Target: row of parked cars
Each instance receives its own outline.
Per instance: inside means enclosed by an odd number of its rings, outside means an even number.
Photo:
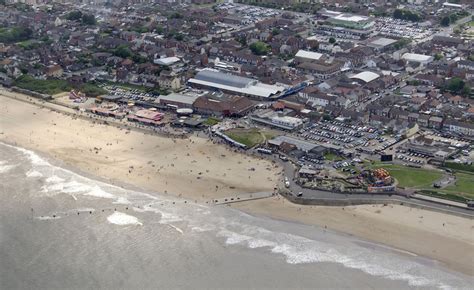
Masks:
[[[425,164],[425,162],[419,159],[417,159],[400,154],[396,155],[395,154],[395,158],[401,160],[410,162],[420,164]]]

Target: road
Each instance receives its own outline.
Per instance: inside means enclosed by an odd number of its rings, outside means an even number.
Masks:
[[[422,200],[410,198],[394,194],[390,195],[378,194],[345,194],[304,188],[298,185],[295,181],[295,176],[296,168],[290,161],[286,162],[281,161],[278,157],[274,155],[270,158],[281,164],[284,170],[284,175],[288,180],[290,184],[288,190],[295,194],[301,192],[303,193],[302,199],[310,200],[312,199],[316,200],[339,201],[356,201],[358,202],[366,200],[367,204],[374,203],[390,203],[394,201],[402,203],[410,204],[432,210],[473,218],[474,216],[474,211],[467,208],[456,207],[449,204],[443,204]]]

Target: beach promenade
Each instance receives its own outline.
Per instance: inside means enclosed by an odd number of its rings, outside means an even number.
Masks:
[[[272,192],[284,176],[280,163],[240,153],[201,137],[191,136],[187,139],[168,138],[138,130],[129,130],[53,111],[41,104],[33,104],[0,96],[0,141],[33,150],[54,162],[60,163],[86,175],[102,179],[112,184],[125,187],[130,186],[150,193],[157,192],[205,205],[211,200],[255,192]],[[472,262],[474,258],[474,220],[443,213],[396,205],[370,205],[329,207],[325,206],[304,206],[292,203],[279,195],[267,198],[223,205],[241,210],[249,214],[266,216],[271,218],[312,225],[360,237],[366,240],[379,243],[435,259],[451,268],[464,273],[472,273]]]

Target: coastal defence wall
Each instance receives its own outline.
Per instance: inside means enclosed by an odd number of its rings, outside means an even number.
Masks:
[[[452,210],[445,208],[435,207],[410,201],[411,200],[401,200],[406,197],[400,197],[400,199],[392,198],[377,199],[376,197],[372,198],[350,197],[352,198],[306,198],[296,197],[290,194],[286,193],[281,193],[279,194],[289,201],[296,204],[304,205],[327,206],[340,206],[338,207],[351,206],[373,204],[385,205],[389,204],[393,204],[434,211],[442,213],[449,214],[471,219],[474,219],[474,212],[471,213],[467,210],[464,212]]]

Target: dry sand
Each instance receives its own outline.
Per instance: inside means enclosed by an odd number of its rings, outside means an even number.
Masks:
[[[450,268],[474,276],[474,220],[421,209],[395,205],[369,205],[344,207],[304,206],[291,203],[280,197],[276,198],[239,203],[231,205],[250,214],[267,216],[277,219],[302,223],[310,225],[315,225],[359,237],[366,240],[384,244],[388,246],[413,254],[435,259]]]
[[[232,151],[222,146],[217,146],[208,140],[196,137],[185,139],[172,139],[118,128],[71,117],[37,106],[1,96],[0,112],[0,140],[17,144],[23,147],[44,153],[88,173],[108,179],[112,182],[123,182],[132,184],[151,191],[185,196],[190,199],[209,200],[213,197],[225,197],[248,192],[272,191],[281,169],[267,160],[252,158]]]
[[[30,104],[0,96],[0,140],[38,151],[62,161],[85,172],[108,179],[112,182],[124,182],[152,191],[180,195],[186,198],[203,201],[216,197],[230,196],[236,193],[266,191],[272,191],[280,174],[280,169],[270,162],[253,158],[230,151],[223,146],[215,145],[205,139],[194,137],[182,140],[149,135],[133,131],[129,132],[110,126],[95,124],[89,121],[76,119]],[[231,205],[252,214],[269,216],[273,218],[316,225],[356,236],[369,241],[380,243],[415,254],[436,259],[452,269],[474,275],[474,220],[429,211],[399,206],[387,206],[323,207],[294,205],[281,198],[273,198]]]

